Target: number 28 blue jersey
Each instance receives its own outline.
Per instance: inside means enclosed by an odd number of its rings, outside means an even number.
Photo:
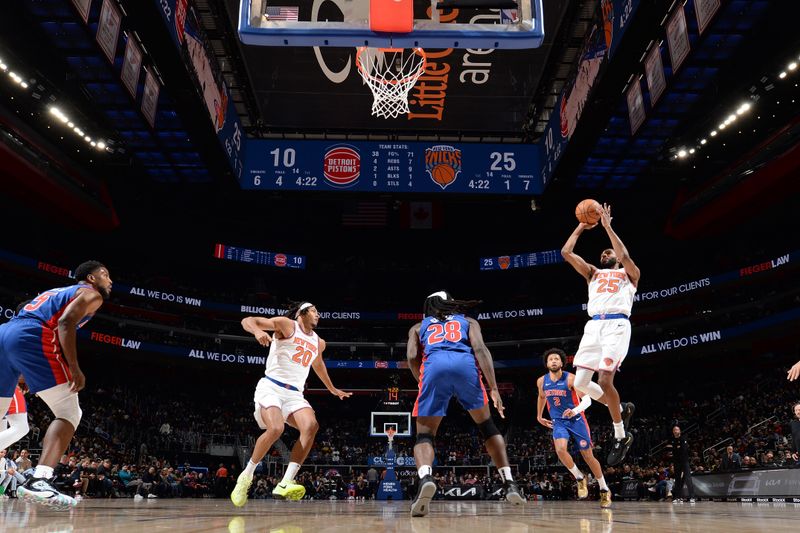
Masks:
[[[457,314],[447,316],[445,322],[433,317],[425,317],[421,324],[419,333],[424,355],[429,356],[437,351],[466,353],[474,355],[469,339],[469,323],[465,315]]]

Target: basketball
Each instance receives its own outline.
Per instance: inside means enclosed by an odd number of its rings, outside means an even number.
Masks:
[[[442,186],[446,186],[453,182],[455,175],[455,171],[452,166],[447,165],[443,164],[440,164],[433,168],[432,175],[433,180],[438,184]]]
[[[576,206],[575,213],[576,217],[581,223],[594,224],[599,221],[601,214],[602,207],[595,199],[584,199]]]

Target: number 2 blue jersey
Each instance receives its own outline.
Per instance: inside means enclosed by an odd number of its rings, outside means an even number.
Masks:
[[[24,307],[11,321],[18,320],[33,319],[39,321],[45,326],[52,329],[57,328],[59,318],[61,317],[67,307],[77,296],[79,289],[89,289],[94,290],[92,286],[84,283],[80,283],[75,285],[48,290],[40,294]],[[78,325],[79,328],[85,324],[92,316],[90,315],[83,318]]]
[[[569,389],[568,382],[569,372],[563,371],[560,379],[556,381],[551,380],[549,371],[544,377],[543,389],[547,402],[550,418],[554,420],[560,418],[564,418],[563,413],[566,409],[573,409],[578,405],[579,400],[575,391]]]
[[[437,351],[466,353],[474,355],[469,339],[469,322],[463,314],[448,315],[445,322],[433,317],[425,317],[421,324],[419,335],[424,355],[429,356]]]

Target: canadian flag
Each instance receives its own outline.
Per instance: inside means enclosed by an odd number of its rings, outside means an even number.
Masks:
[[[412,201],[405,204],[403,209],[402,226],[411,229],[432,229],[441,226],[441,210],[439,205],[429,201]]]

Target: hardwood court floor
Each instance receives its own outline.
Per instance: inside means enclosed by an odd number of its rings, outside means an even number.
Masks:
[[[269,500],[250,501],[243,509],[237,509],[227,500],[197,499],[158,499],[135,502],[131,499],[85,500],[75,509],[61,512],[14,500],[0,501],[0,532],[102,532],[125,531],[225,532],[314,533],[318,532],[365,533],[391,532],[430,533],[449,532],[464,533],[481,532],[504,533],[541,532],[617,533],[632,532],[795,532],[800,531],[800,504],[756,503],[751,504],[702,502],[692,506],[685,504],[677,506],[666,503],[616,502],[612,510],[601,510],[596,502],[531,502],[521,507],[513,507],[503,502],[433,502],[431,513],[427,517],[410,519],[408,502],[367,502],[321,501],[284,502]]]

